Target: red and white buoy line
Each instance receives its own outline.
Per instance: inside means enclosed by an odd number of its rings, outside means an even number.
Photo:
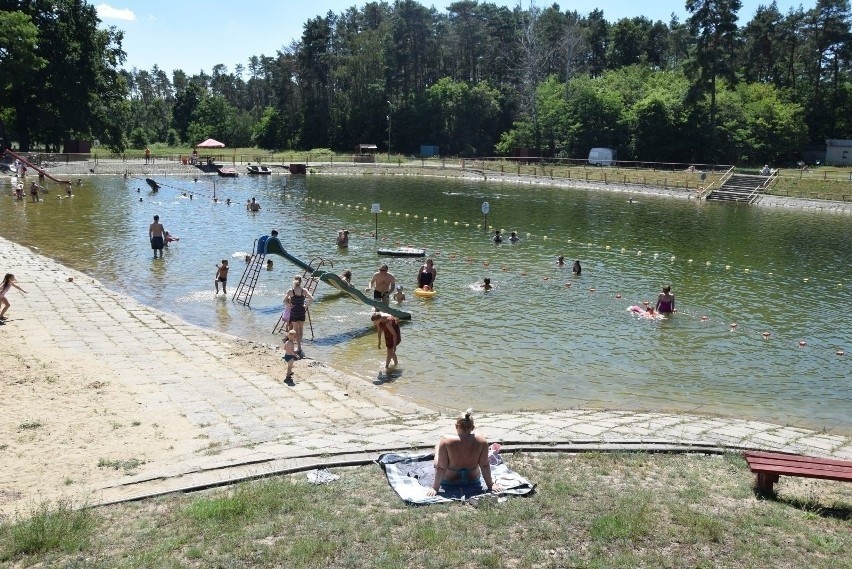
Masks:
[[[483,224],[443,219],[417,214],[413,214],[396,211],[384,210],[381,215],[420,223],[445,225],[464,229],[487,230],[492,233],[496,228],[490,225],[483,229]],[[642,250],[631,251],[624,248],[615,249],[609,245],[597,245],[590,242],[584,243],[566,239],[562,242],[575,248],[584,248],[590,251],[597,250],[640,256],[650,255],[655,259],[672,262],[678,261],[675,256],[664,256],[659,253],[648,253]],[[832,350],[836,356],[846,356],[846,350],[840,347],[824,345],[803,339],[782,339],[799,349],[806,348]],[[730,332],[752,335],[767,341],[780,341],[771,331],[765,330],[759,332],[742,326],[735,321],[726,326]],[[307,197],[304,201],[311,204],[331,206],[357,212],[361,211],[369,213],[371,208],[362,204],[348,204],[327,200],[323,200]],[[519,234],[525,239],[537,239],[559,243],[560,239],[553,239],[545,235],[538,235],[528,232]],[[622,294],[612,291],[606,292],[590,286],[587,293],[592,294],[604,293],[618,300],[622,300]],[[450,260],[462,260],[468,264],[478,263],[476,259],[451,253],[444,256]],[[680,310],[677,317],[697,318],[702,322],[712,321],[707,315],[696,316]],[[522,277],[527,277],[531,273],[536,274],[540,271],[529,271],[521,269],[517,274]],[[575,284],[571,281],[565,281],[564,288],[570,289]],[[432,251],[430,256],[441,257],[442,251]],[[540,276],[542,281],[556,280],[547,275]],[[691,258],[685,261],[688,265],[700,264]],[[365,237],[374,237],[374,233],[367,231],[361,234]],[[727,263],[723,270],[730,271],[737,270]],[[490,260],[482,260],[482,267],[491,266]],[[740,269],[743,274],[752,273],[748,267]],[[709,261],[705,261],[702,266],[709,267],[715,266]],[[843,283],[837,283],[836,288],[843,289]],[[500,271],[511,272],[504,265]],[[329,225],[313,221],[317,225]],[[501,229],[501,233],[508,234],[505,229]],[[395,245],[400,246],[401,242],[396,240]],[[806,284],[809,280],[806,276],[803,280]],[[643,301],[643,305],[648,305],[649,301]],[[387,236],[380,239],[387,242]]]

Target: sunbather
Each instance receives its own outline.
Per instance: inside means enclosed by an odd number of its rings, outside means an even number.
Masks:
[[[474,427],[474,422],[472,418],[472,410],[468,409],[457,418],[455,426],[457,435],[443,435],[435,448],[435,480],[432,488],[428,490],[429,495],[434,495],[440,490],[441,486],[456,486],[481,483],[483,480],[488,491],[499,490],[493,484],[488,456],[489,444],[483,435],[473,433]]]

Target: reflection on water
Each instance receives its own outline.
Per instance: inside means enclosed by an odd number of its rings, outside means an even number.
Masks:
[[[292,178],[287,186],[281,176],[216,180],[217,195],[235,205],[212,202],[212,182],[164,178],[161,192],[137,191],[138,180],[98,178],[75,190],[75,199],[33,204],[6,198],[0,204],[3,237],[38,246],[45,253],[151,305],[175,313],[196,324],[264,342],[278,343],[270,334],[282,310],[281,300],[298,268],[276,256],[273,270],[261,272],[250,310],[230,302],[255,239],[276,227],[287,250],[305,261],[324,257],[337,273],[351,268],[356,286],[363,288],[383,259],[409,296],[403,305],[414,317],[402,326],[401,374],[391,385],[397,391],[438,405],[496,410],[601,405],[618,408],[677,409],[828,427],[852,433],[850,358],[835,355],[839,349],[852,353],[849,319],[852,234],[849,216],[719,205],[644,196],[633,205],[621,194],[447,180],[373,176]],[[369,318],[371,310],[321,284],[306,327],[308,353],[372,381],[385,360]],[[378,258],[377,247],[423,246],[435,260],[437,296],[425,300],[412,294],[421,260]],[[653,303],[663,283],[672,283],[679,311],[674,317],[653,321],[637,318],[625,309],[632,304]],[[154,213],[181,240],[172,244],[162,260],[153,260],[146,233]],[[215,264],[225,257],[231,261],[228,300],[214,295]],[[496,246],[488,240],[494,228],[519,232],[521,242]],[[350,249],[338,250],[334,237],[339,228],[350,229]],[[242,204],[256,196],[264,209],[251,215]],[[569,262],[576,258],[584,264],[582,277],[572,276]],[[492,204],[486,229],[480,209],[483,200]],[[488,276],[495,288],[487,294],[476,288]],[[569,267],[556,267],[557,256],[564,255]],[[380,216],[370,214],[372,203],[381,203]],[[194,192],[194,200],[184,199],[182,191]]]

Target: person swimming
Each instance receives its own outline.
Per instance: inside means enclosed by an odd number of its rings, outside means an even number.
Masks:
[[[633,305],[628,307],[627,311],[631,312],[642,318],[652,319],[656,320],[662,318],[662,315],[656,311],[652,306],[642,307],[637,305]]]

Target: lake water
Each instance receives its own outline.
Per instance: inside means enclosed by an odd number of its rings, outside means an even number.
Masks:
[[[5,197],[0,204],[1,236],[40,248],[42,253],[93,276],[147,304],[206,327],[267,343],[281,342],[270,334],[280,315],[282,296],[300,269],[275,256],[273,271],[262,271],[250,309],[230,302],[255,239],[276,227],[288,252],[304,260],[326,258],[338,272],[350,268],[362,288],[384,260],[409,295],[403,306],[414,318],[403,326],[399,376],[386,387],[433,405],[496,410],[599,406],[626,409],[678,410],[762,419],[852,433],[852,331],[851,320],[852,219],[848,215],[762,208],[633,195],[637,203],[627,203],[627,194],[408,176],[286,176],[215,179],[216,196],[234,204],[213,203],[214,179],[162,178],[156,195],[140,179],[89,178],[72,199],[57,200],[53,191],[38,205]],[[372,308],[356,303],[321,283],[311,312],[314,340],[306,326],[306,353],[373,382],[385,359],[369,320]],[[375,249],[399,244],[426,248],[438,271],[436,298],[422,300],[412,294],[421,260],[378,258]],[[663,284],[672,284],[679,312],[661,321],[640,320],[627,311],[628,305],[654,300]],[[159,260],[153,261],[146,230],[155,213],[179,240]],[[480,209],[483,201],[491,203],[488,225],[520,233],[519,244],[492,245]],[[229,297],[214,297],[215,264],[224,258],[230,259]],[[339,227],[351,231],[349,251],[338,251],[334,238]],[[255,196],[264,208],[257,215],[245,211],[244,203]],[[487,275],[496,288],[487,294],[474,288]],[[581,259],[583,275],[574,278],[569,267],[574,258]],[[379,202],[378,241],[371,237],[377,222],[369,207]],[[566,255],[566,269],[556,267],[557,255]]]

